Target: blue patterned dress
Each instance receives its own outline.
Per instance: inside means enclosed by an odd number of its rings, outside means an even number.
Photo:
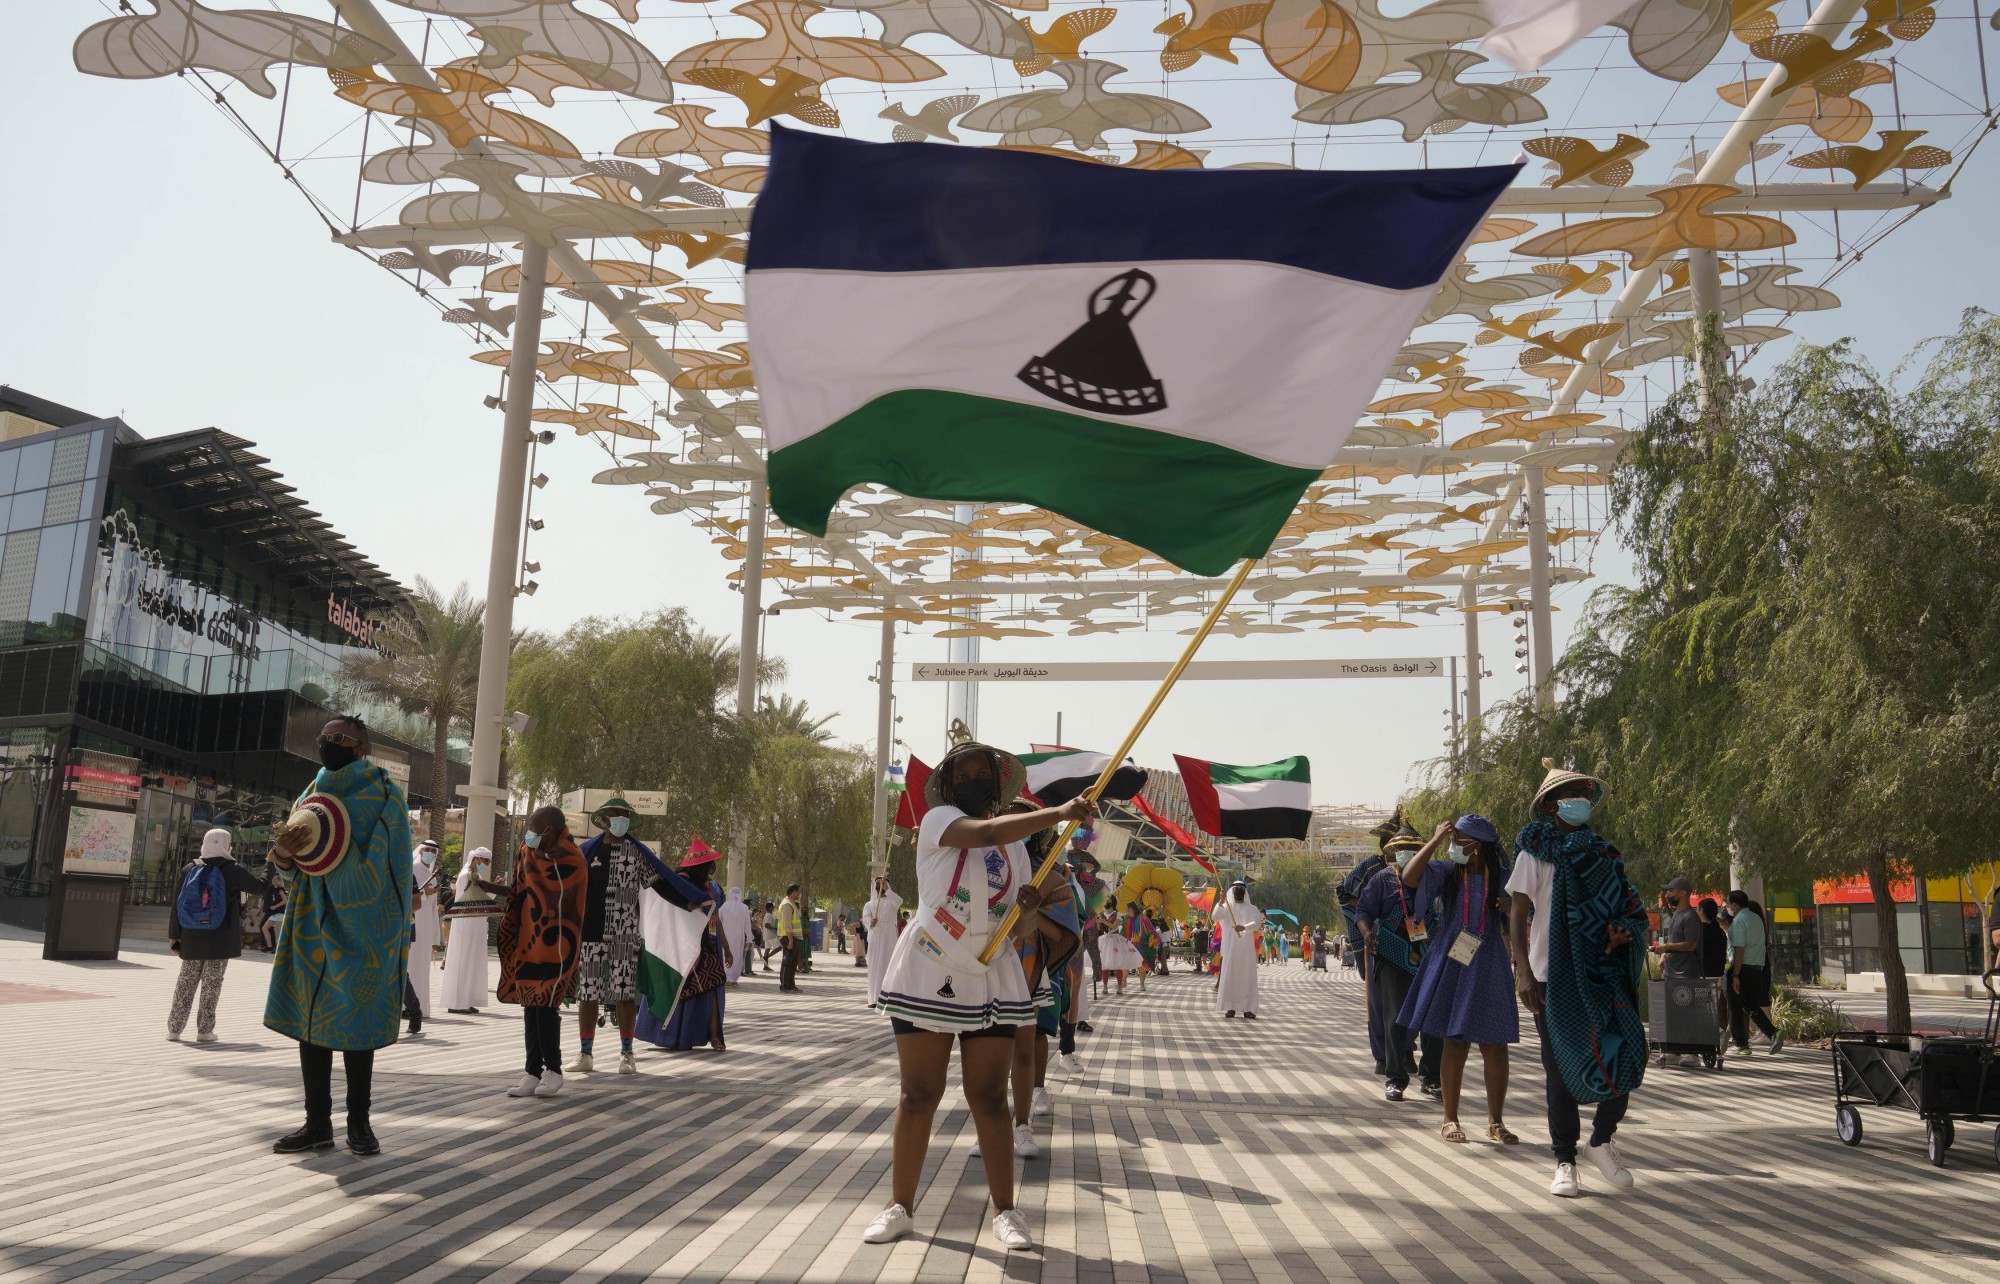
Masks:
[[[1519,1041],[1519,1022],[1513,974],[1506,944],[1506,919],[1490,908],[1486,885],[1488,876],[1505,882],[1505,870],[1480,876],[1450,862],[1431,862],[1411,897],[1413,913],[1425,915],[1436,904],[1432,939],[1398,1019],[1401,1025],[1425,1035],[1482,1044],[1511,1044]],[[1470,930],[1480,938],[1478,950],[1468,965],[1452,961],[1449,954],[1460,933]]]

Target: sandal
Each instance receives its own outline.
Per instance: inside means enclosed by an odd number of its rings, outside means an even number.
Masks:
[[[1441,1126],[1440,1135],[1447,1142],[1455,1144],[1463,1144],[1467,1143],[1467,1137],[1461,1125],[1455,1121],[1447,1121]]]
[[[1515,1145],[1519,1143],[1519,1138],[1508,1129],[1502,1122],[1491,1121],[1487,1130],[1488,1139],[1500,1145]]]

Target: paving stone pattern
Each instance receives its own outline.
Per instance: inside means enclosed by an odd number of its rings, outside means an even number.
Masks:
[[[1354,974],[1268,966],[1258,1022],[1220,1020],[1206,979],[1180,973],[1098,1007],[1080,1078],[1054,1077],[1055,1119],[1036,1121],[1044,1157],[1025,1163],[1019,1199],[1041,1247],[1009,1256],[996,1248],[969,1117],[955,1089],[938,1117],[912,1238],[891,1246],[862,1245],[859,1230],[888,1201],[889,1133],[896,1083],[888,1023],[863,1009],[862,971],[826,955],[795,997],[761,974],[730,993],[728,1053],[640,1051],[640,1076],[575,1076],[556,1100],[507,1099],[523,1057],[516,1009],[440,1019],[377,1057],[374,1119],[385,1153],[278,1158],[268,1145],[302,1118],[295,1046],[260,1027],[268,967],[253,957],[230,967],[217,1045],[164,1041],[175,960],[152,952],[105,964],[51,964],[21,937],[0,940],[10,998],[0,1022],[0,1281],[241,1281],[247,1284],[393,1280],[425,1284],[597,1284],[600,1280],[1045,1281],[1075,1284],[1609,1280],[1988,1281],[2000,1256],[2000,1188],[1990,1128],[1961,1123],[1947,1169],[1929,1167],[1914,1116],[1871,1110],[1864,1146],[1849,1150],[1834,1139],[1826,1054],[1801,1050],[1708,1072],[1653,1070],[1622,1134],[1639,1187],[1611,1194],[1586,1166],[1587,1199],[1553,1200],[1534,1045],[1516,1050],[1509,1118],[1521,1147],[1443,1144],[1434,1103],[1385,1104],[1369,1070]],[[1476,1056],[1463,1119],[1477,1135],[1483,1112]],[[599,1039],[600,1064],[616,1064],[615,1030]]]

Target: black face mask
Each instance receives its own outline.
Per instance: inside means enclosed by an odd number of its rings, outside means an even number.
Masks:
[[[323,742],[318,745],[319,758],[323,766],[330,770],[339,770],[353,763],[359,756],[356,750],[350,747],[329,742]]]
[[[984,819],[990,815],[997,801],[997,792],[994,782],[989,778],[976,778],[955,783],[952,790],[952,803],[969,816]]]

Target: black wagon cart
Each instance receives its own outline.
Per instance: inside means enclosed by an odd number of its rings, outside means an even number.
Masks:
[[[1833,1042],[1836,1132],[1842,1143],[1858,1147],[1864,1134],[1859,1104],[1898,1108],[1915,1112],[1925,1124],[1929,1162],[1941,1168],[1955,1139],[1955,1122],[1996,1123],[1992,1146],[1996,1162],[2000,1162],[2000,1010],[2000,991],[1995,990],[1993,969],[1980,978],[1990,997],[1984,1028],[1976,1035],[1918,1036],[1858,1032],[1837,1034]]]
[[[1696,1056],[1707,1069],[1721,1069],[1725,1033],[1724,1015],[1726,1011],[1720,988],[1724,978],[1669,978],[1649,981],[1648,1002],[1648,1048],[1660,1057]]]

